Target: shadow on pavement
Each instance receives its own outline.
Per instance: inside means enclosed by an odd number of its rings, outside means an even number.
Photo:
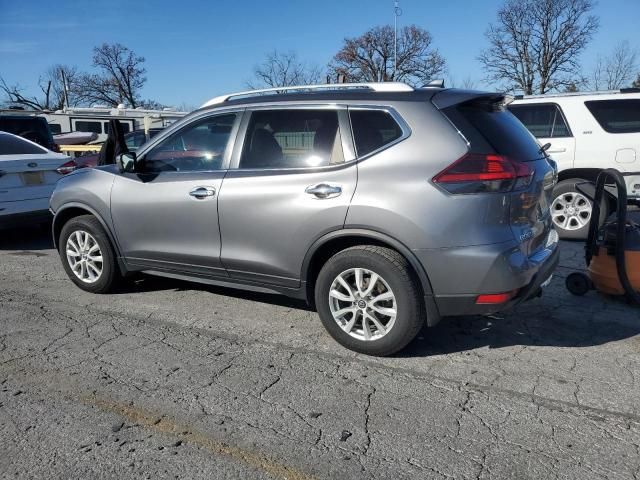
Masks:
[[[474,316],[443,319],[437,326],[423,331],[420,339],[415,340],[398,356],[407,357],[428,356],[467,351],[485,347],[493,349],[512,346],[531,346],[576,348],[596,346],[633,337],[640,334],[640,307],[628,304],[622,300],[602,296],[592,291],[585,297],[574,297],[567,293],[567,297],[560,304],[553,298],[536,300],[519,306],[516,310],[507,314],[498,314],[495,318]]]
[[[39,225],[34,226],[0,230],[0,250],[5,250],[27,251],[25,253],[20,252],[15,254],[30,254],[28,251],[52,249],[53,245],[51,231],[51,223]]]
[[[520,306],[513,312],[497,315],[493,318],[480,316],[448,318],[444,319],[435,327],[423,330],[412,343],[396,356],[401,357],[421,357],[466,351],[484,347],[497,348],[512,346],[586,347],[600,345],[640,335],[640,307],[626,304],[621,300],[601,296],[593,292],[584,297],[577,298],[563,292],[561,296],[545,297]],[[274,294],[252,292],[231,288],[211,286],[166,278],[141,275],[139,280],[130,283],[121,293],[134,293],[161,290],[196,290],[239,299],[310,311],[315,311],[303,301]]]

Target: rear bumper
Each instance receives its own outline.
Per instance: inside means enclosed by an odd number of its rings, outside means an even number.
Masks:
[[[483,315],[507,310],[538,295],[542,284],[549,279],[557,267],[559,259],[558,242],[526,258],[517,246],[501,244],[478,247],[467,247],[436,252],[438,260],[432,251],[421,259],[429,275],[434,291],[434,301],[440,316]],[[508,292],[517,290],[516,296],[508,302],[500,304],[476,304],[477,295]],[[438,266],[438,271],[434,273],[433,266]]]

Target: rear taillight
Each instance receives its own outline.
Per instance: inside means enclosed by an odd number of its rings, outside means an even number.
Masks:
[[[70,173],[76,170],[77,169],[77,165],[75,161],[74,160],[70,160],[62,165],[58,168],[57,167],[56,172],[62,175],[65,175]]]
[[[532,169],[525,163],[517,161],[502,155],[468,153],[434,177],[432,181],[451,193],[460,194],[491,192],[507,192],[524,188],[530,184],[534,173]]]
[[[489,294],[479,295],[476,299],[476,304],[493,305],[506,303],[512,299],[518,294],[518,290],[513,290],[513,291],[495,294]]]

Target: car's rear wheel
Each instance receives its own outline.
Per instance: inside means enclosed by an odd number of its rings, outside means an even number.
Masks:
[[[116,287],[120,277],[113,249],[105,230],[97,219],[90,215],[83,215],[72,219],[63,226],[58,243],[59,253],[65,270],[70,279],[83,290],[94,293],[107,293]]]
[[[553,192],[554,199],[551,206],[552,220],[561,239],[586,239],[593,212],[593,204],[589,197],[593,198],[595,194],[595,187],[584,180],[575,178],[562,181],[557,184]],[[600,207],[599,227],[605,220],[609,211],[609,204],[605,194]],[[576,184],[581,184],[579,190]]]
[[[357,352],[379,356],[390,355],[404,348],[417,334],[423,325],[425,314],[418,281],[406,259],[394,250],[376,246],[357,246],[343,250],[329,259],[321,270],[316,281],[315,300],[319,315],[327,331],[342,345]]]

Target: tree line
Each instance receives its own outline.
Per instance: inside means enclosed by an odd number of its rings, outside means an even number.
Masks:
[[[489,46],[478,54],[478,59],[485,73],[484,81],[501,90],[527,94],[543,94],[556,91],[611,90],[629,86],[640,87],[639,53],[627,40],[617,44],[611,52],[600,52],[592,72],[584,76],[581,69],[580,56],[589,45],[599,28],[599,20],[593,13],[594,3],[590,0],[505,0],[485,33]],[[398,30],[396,51],[395,31],[391,25],[375,26],[358,37],[345,38],[341,47],[325,68],[302,61],[294,51],[269,53],[261,64],[254,66],[253,79],[247,82],[250,88],[275,87],[340,82],[377,82],[398,81],[420,86],[432,79],[449,75],[446,61],[435,46],[432,35],[421,26],[409,25]],[[146,80],[145,59],[123,45],[105,43],[93,49],[92,72],[81,72],[75,67],[64,65],[51,66],[38,80],[40,95],[28,96],[19,84],[10,85],[0,76],[0,92],[4,93],[6,104],[42,110],[57,110],[67,106],[90,105],[96,103],[114,107],[122,103],[129,107],[162,108],[159,102],[142,99],[141,92]],[[474,89],[475,81],[469,76],[456,86]]]

